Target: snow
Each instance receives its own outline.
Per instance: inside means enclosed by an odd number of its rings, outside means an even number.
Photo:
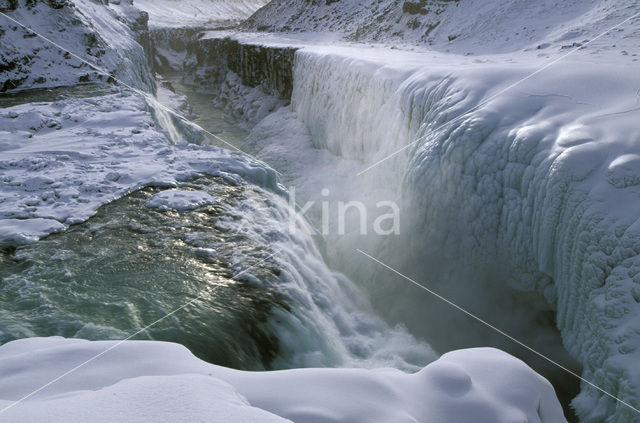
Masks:
[[[605,0],[574,0],[559,2],[552,0],[529,1],[525,0],[495,1],[476,0],[450,1],[345,0],[312,3],[295,0],[275,0],[256,12],[243,26],[244,30],[303,34],[317,40],[342,40],[383,43],[395,47],[407,48],[426,47],[430,50],[463,54],[492,54],[527,50],[546,55],[563,51],[575,45],[581,44],[639,12],[638,3],[632,0],[613,2]],[[637,39],[640,35],[637,27],[629,26],[624,31],[616,30],[617,38],[615,42],[599,41],[596,49],[621,54],[627,50],[637,55]]]
[[[145,186],[176,186],[179,181],[196,178],[200,174],[215,175],[235,174],[278,192],[275,172],[243,155],[218,148],[182,143],[171,145],[164,131],[158,127],[144,99],[138,96],[125,94],[109,94],[100,97],[74,98],[52,102],[30,103],[3,109],[0,115],[0,133],[2,181],[0,207],[3,231],[3,243],[13,245],[35,241],[40,236],[59,231],[62,227],[84,221],[93,215],[100,206]]]
[[[106,4],[88,1],[62,2],[62,7],[53,7],[55,2],[31,2],[19,0],[14,11],[11,6],[3,10],[7,15],[100,68],[105,72],[135,87],[152,89],[152,78],[142,46],[137,40],[140,31],[146,30],[146,16],[126,2]],[[108,75],[100,74],[89,66],[4,17],[0,16],[2,35],[0,46],[2,52],[0,78],[3,82],[0,91],[11,91],[35,88],[65,86],[91,82],[107,82]]]
[[[215,200],[212,196],[205,192],[197,191],[173,190],[168,190],[155,194],[147,201],[146,206],[155,209],[162,211],[167,210],[175,210],[180,211],[189,210],[193,210],[209,204],[214,204]]]
[[[619,54],[637,39],[632,21],[622,27],[531,78],[518,82],[568,50],[561,47],[552,50],[464,56],[439,52],[412,51],[338,43],[309,35],[239,34],[230,37],[249,43],[270,46],[296,45],[292,103],[256,124],[248,140],[260,157],[282,169],[293,169],[284,178],[308,199],[320,200],[320,186],[355,196],[384,188],[397,193],[405,211],[402,237],[369,245],[380,259],[409,274],[430,275],[429,280],[482,315],[500,319],[502,329],[565,361],[570,359],[546,340],[553,339],[554,326],[541,326],[535,314],[553,310],[565,349],[583,366],[583,377],[637,407],[640,396],[640,380],[634,369],[638,359],[638,306],[639,233],[637,221],[640,135],[637,124],[639,75],[631,71],[637,56]],[[439,308],[421,306],[425,300],[385,283],[386,276],[372,270],[369,279],[362,277],[373,289],[380,307],[397,320],[407,321],[417,333],[439,315]],[[634,420],[635,412],[585,385],[573,403],[584,422]],[[601,28],[621,22],[633,8],[608,9],[601,13],[596,6],[570,23]],[[353,268],[356,247],[361,248],[363,238],[341,239],[328,254],[338,269]],[[484,332],[480,335],[462,330],[461,337],[471,336],[509,348],[499,335]],[[408,145],[408,149],[358,178],[353,175]],[[502,306],[477,301],[493,294]],[[451,327],[444,324],[438,336],[451,337]],[[495,286],[496,273],[503,276],[504,285]],[[563,371],[550,369],[559,379],[568,377]],[[205,37],[230,36],[210,31]],[[399,258],[396,251],[408,252]]]
[[[237,24],[248,17],[258,9],[266,4],[269,0],[191,0],[187,1],[173,0],[135,0],[134,5],[149,14],[149,24],[151,28],[203,27]]]
[[[4,219],[0,220],[0,246],[11,246],[32,243],[49,234],[59,232],[65,229],[64,225],[57,221],[52,219],[34,218],[30,219]]]
[[[57,338],[33,338],[15,341],[0,347],[0,369],[5,376],[0,391],[0,410],[77,365],[108,349],[104,354],[2,413],[3,419],[30,422],[45,416],[51,422],[79,421],[89,416],[96,421],[150,421],[277,422],[294,421],[301,423],[345,422],[400,423],[416,421],[432,421],[494,423],[521,421],[554,423],[565,421],[551,385],[522,362],[496,349],[474,349],[451,352],[417,373],[409,374],[392,369],[302,369],[271,372],[243,372],[209,364],[195,358],[181,345],[161,342],[127,341],[117,346],[115,341],[88,341]]]

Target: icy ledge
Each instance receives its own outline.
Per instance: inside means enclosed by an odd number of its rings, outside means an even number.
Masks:
[[[35,422],[46,419],[49,423],[87,420],[102,422],[120,421],[135,422],[149,421],[236,422],[284,422],[290,419],[299,423],[345,422],[395,423],[435,421],[489,423],[513,422],[554,423],[565,421],[551,385],[522,362],[499,350],[484,348],[450,352],[413,375],[390,369],[369,370],[359,369],[301,369],[270,372],[244,372],[216,366],[197,359],[185,348],[177,344],[151,341],[127,341],[24,401],[3,412],[1,417],[7,421]],[[117,341],[90,341],[53,337],[23,339],[0,346],[0,373],[4,375],[0,393],[0,410],[72,368],[115,345]]]

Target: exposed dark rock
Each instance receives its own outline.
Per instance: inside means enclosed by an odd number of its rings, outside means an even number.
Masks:
[[[428,11],[425,6],[427,5],[427,0],[421,0],[414,2],[409,1],[405,1],[402,9],[404,13],[412,14],[413,15],[418,14],[427,15]]]
[[[293,87],[293,67],[296,48],[292,47],[267,47],[258,45],[244,44],[229,38],[216,38],[191,41],[188,46],[188,59],[185,70],[192,84],[213,88],[220,85],[224,80],[228,71],[232,71],[238,75],[245,86],[252,87],[260,86],[264,93],[286,100],[290,99]]]
[[[18,0],[0,0],[0,12],[5,12],[15,10],[18,6]]]

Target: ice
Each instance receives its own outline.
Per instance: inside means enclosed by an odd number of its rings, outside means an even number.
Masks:
[[[218,148],[181,143],[174,145],[169,143],[165,132],[156,124],[144,98],[136,95],[110,94],[98,97],[72,98],[55,102],[30,103],[3,109],[0,119],[0,126],[6,130],[0,134],[0,144],[3,148],[0,164],[3,181],[1,188],[0,219],[39,219],[34,222],[46,220],[47,224],[38,226],[38,231],[24,237],[24,225],[4,224],[3,242],[17,244],[35,241],[46,234],[59,231],[61,227],[84,221],[93,215],[100,206],[144,186],[161,186],[174,187],[182,180],[192,179],[202,174],[239,176],[280,193],[282,189],[277,186],[275,172],[243,155]]]
[[[12,342],[0,347],[0,371],[6,375],[0,388],[0,410],[77,365],[109,349],[99,357],[4,412],[2,417],[11,420],[30,422],[45,416],[51,422],[77,421],[90,416],[92,420],[162,421],[265,422],[294,421],[299,423],[358,422],[402,423],[428,421],[495,423],[519,421],[556,423],[565,421],[551,385],[522,362],[496,349],[473,349],[450,352],[418,373],[409,374],[393,369],[302,369],[271,372],[244,372],[212,365],[199,360],[180,345],[160,342],[128,341],[118,345],[115,341],[87,341],[58,338],[32,338]]]
[[[0,219],[0,247],[20,245],[35,242],[46,235],[64,230],[65,226],[59,222],[52,219],[35,218],[31,219]]]
[[[215,203],[215,200],[212,196],[205,192],[197,191],[173,190],[168,190],[155,194],[147,201],[146,206],[155,209],[163,211],[166,210],[178,210],[176,211],[193,210],[203,206]]]
[[[637,406],[640,382],[634,369],[640,343],[637,324],[638,280],[638,171],[636,165],[640,136],[637,125],[639,76],[631,71],[632,60],[605,46],[620,40],[611,36],[528,78],[551,60],[532,51],[471,56],[348,45],[289,35],[282,38],[244,33],[232,37],[250,43],[268,46],[296,45],[291,107],[278,110],[256,125],[249,138],[261,158],[291,169],[288,182],[318,200],[321,186],[348,193],[370,192],[387,187],[405,206],[403,237],[369,246],[386,262],[413,275],[429,275],[429,282],[482,315],[500,319],[503,329],[536,345],[547,353],[570,363],[567,353],[552,345],[556,323],[565,348],[583,367],[583,377],[618,397]],[[382,309],[418,330],[435,331],[434,338],[452,338],[451,326],[433,327],[424,323],[438,316],[438,307],[420,307],[414,291],[400,289],[393,282],[384,290],[375,293]],[[634,411],[585,385],[573,405],[584,422],[637,418]],[[337,269],[353,268],[355,248],[362,247],[362,239],[341,238],[328,254]],[[603,25],[625,17],[613,12],[594,17],[598,8],[586,14]],[[545,328],[535,319],[538,312],[552,311],[558,320]],[[475,341],[508,344],[497,334],[487,331]],[[359,177],[352,176],[380,160],[385,162]],[[501,306],[478,300],[495,294]],[[462,331],[458,342],[468,342],[473,333]],[[374,271],[365,282],[386,279]],[[562,370],[555,370],[558,379],[568,377]]]

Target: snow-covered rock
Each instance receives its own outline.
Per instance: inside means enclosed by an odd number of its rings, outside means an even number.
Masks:
[[[112,76],[138,88],[152,90],[154,85],[143,46],[147,44],[147,14],[134,7],[128,1],[105,3],[86,0],[66,1],[37,1],[19,0],[0,3],[0,11],[29,28],[28,30],[0,14],[0,91],[10,91],[37,88],[75,85],[81,83],[103,83],[112,81]],[[105,74],[97,71],[72,55],[76,55],[102,70]],[[30,30],[34,31],[59,45],[62,49],[44,40]]]
[[[637,2],[630,0],[612,2],[605,0],[574,0],[559,2],[552,0],[531,1],[523,0],[496,1],[476,0],[312,0],[275,0],[259,10],[243,24],[243,28],[254,31],[296,32],[313,33],[315,39],[347,39],[353,41],[429,46],[437,50],[475,54],[509,52],[527,49],[540,49],[541,53],[563,51],[575,45],[579,45],[638,12]],[[627,28],[614,43],[598,42],[598,48],[620,52],[630,49],[637,53],[637,39],[640,34],[637,26]]]
[[[175,210],[179,211],[192,210],[199,208],[206,205],[212,204],[216,201],[212,196],[205,192],[199,191],[177,190],[167,190],[153,195],[146,203],[147,207],[163,211],[164,210]]]
[[[279,422],[316,423],[343,422],[400,423],[434,421],[492,423],[528,422],[533,423],[559,423],[565,421],[551,385],[522,362],[500,351],[492,349],[474,349],[451,352],[417,373],[408,374],[392,369],[367,370],[361,369],[305,369],[270,372],[244,372],[212,365],[197,359],[184,347],[170,343],[135,341],[120,343],[103,341],[95,342],[57,338],[32,338],[12,342],[0,347],[0,371],[4,376],[0,391],[0,418],[10,421],[35,422],[45,418],[51,422],[78,421],[89,418],[93,421],[106,422],[115,420],[138,421]],[[98,354],[96,358],[19,403],[13,403]]]

